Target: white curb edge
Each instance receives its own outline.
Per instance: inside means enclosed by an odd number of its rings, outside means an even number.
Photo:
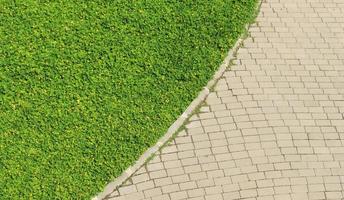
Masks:
[[[245,27],[245,31],[237,41],[233,47],[229,51],[226,57],[220,66],[211,79],[199,94],[196,99],[194,99],[181,116],[170,126],[165,135],[164,135],[158,140],[156,144],[147,150],[145,152],[135,163],[135,164],[131,166],[112,182],[106,185],[103,191],[96,196],[91,199],[93,200],[102,200],[112,193],[133,175],[137,171],[145,164],[147,160],[153,156],[170,140],[179,129],[187,120],[198,107],[206,99],[210,92],[210,89],[214,87],[217,82],[222,76],[225,72],[230,63],[231,60],[235,59],[235,54],[242,44],[243,43],[245,34],[248,30],[251,24],[247,24]],[[262,1],[258,1],[258,12]]]

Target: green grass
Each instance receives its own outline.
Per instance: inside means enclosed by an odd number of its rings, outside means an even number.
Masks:
[[[227,51],[235,42],[242,32],[245,24],[251,20],[255,12],[256,0],[173,0],[169,1],[157,0],[118,0],[114,1],[98,0],[91,1],[47,0],[0,0],[0,7],[0,199],[88,199],[102,190],[105,185],[129,166],[150,146],[154,144],[194,98],[211,77],[222,61]]]

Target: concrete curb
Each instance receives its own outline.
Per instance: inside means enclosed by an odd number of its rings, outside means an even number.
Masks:
[[[147,150],[137,161],[124,172],[112,182],[107,185],[102,192],[96,196],[91,200],[102,200],[106,198],[126,181],[137,171],[153,156],[166,144],[167,144],[174,135],[183,125],[189,118],[205,100],[209,94],[211,90],[222,76],[230,64],[230,61],[234,59],[237,51],[242,44],[245,37],[246,30],[247,32],[251,24],[247,24],[245,27],[245,32],[238,40],[235,44],[232,49],[230,49],[226,57],[218,69],[213,76],[213,77],[207,84],[199,94],[196,99],[194,99],[181,116],[170,126],[165,135],[161,137],[155,145]],[[262,3],[260,0],[258,3],[258,12]]]

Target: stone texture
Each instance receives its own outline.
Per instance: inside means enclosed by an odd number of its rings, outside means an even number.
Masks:
[[[114,200],[126,199],[131,200],[139,199],[150,200],[170,200],[197,199],[202,200],[219,199],[281,199],[285,200],[290,199],[344,199],[344,41],[344,0],[266,0],[262,5],[260,13],[255,23],[249,29],[250,36],[244,41],[244,45],[238,50],[234,65],[227,69],[207,98],[206,103],[186,126],[186,130],[176,138],[124,185],[107,198]]]

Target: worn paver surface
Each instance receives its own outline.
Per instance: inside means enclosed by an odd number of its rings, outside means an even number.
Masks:
[[[256,23],[249,29],[250,35],[239,50],[233,65],[224,74],[208,97],[200,112],[194,115],[183,131],[151,161],[137,172],[127,183],[112,193],[108,200],[220,200],[240,199],[275,200],[337,199],[344,199],[344,16],[344,0],[268,0],[263,3]]]

